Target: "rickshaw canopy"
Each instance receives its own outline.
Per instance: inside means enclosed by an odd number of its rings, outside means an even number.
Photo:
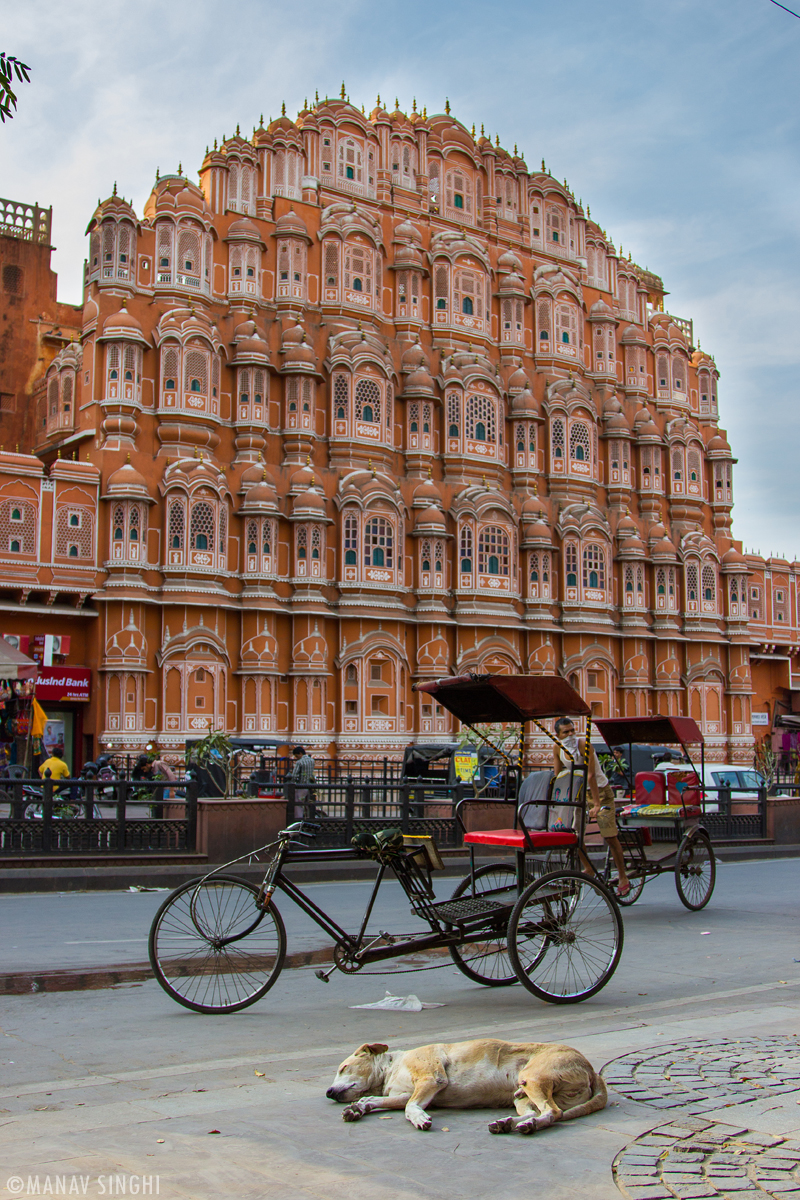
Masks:
[[[594,721],[595,726],[609,747],[635,743],[652,744],[704,744],[703,735],[695,721],[691,718],[686,717],[655,715],[647,717],[615,718],[599,718]]]
[[[522,723],[534,719],[542,719],[560,716],[581,717],[591,715],[589,706],[564,678],[559,676],[519,675],[482,675],[470,674],[417,684],[415,690],[433,695],[439,703],[465,724],[508,722]]]

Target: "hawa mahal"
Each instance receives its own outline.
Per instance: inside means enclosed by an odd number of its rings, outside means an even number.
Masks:
[[[751,761],[752,707],[768,708],[799,640],[794,563],[745,557],[731,535],[734,455],[719,422],[717,369],[687,320],[667,313],[662,279],[622,254],[567,185],[445,114],[358,109],[343,95],[213,143],[194,183],[182,173],[158,176],[141,215],[115,191],[90,216],[83,307],[58,304],[49,263],[49,213],[29,205],[1,201],[2,312],[18,338],[0,380],[0,600],[7,633],[70,635],[68,661],[92,671],[91,695],[82,707],[83,758],[108,744],[134,751],[150,744],[171,755],[211,728],[302,742],[318,755],[398,757],[410,739],[448,740],[452,719],[413,683],[464,671],[563,673],[587,699],[596,715],[689,714],[701,724],[711,759]]]

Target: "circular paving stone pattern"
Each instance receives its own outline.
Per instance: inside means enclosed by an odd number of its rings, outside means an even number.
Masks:
[[[623,1196],[631,1200],[697,1200],[708,1197],[741,1200],[749,1196],[783,1198],[800,1197],[800,1141],[755,1132],[736,1126],[687,1117],[655,1128],[642,1135],[620,1152],[613,1164],[614,1179]]]
[[[665,1110],[682,1110],[700,1114],[735,1104],[743,1104],[800,1090],[800,1045],[797,1038],[783,1036],[735,1039],[706,1039],[665,1045],[654,1052],[650,1049],[633,1052],[613,1060],[603,1068],[602,1074],[608,1086],[630,1099]]]

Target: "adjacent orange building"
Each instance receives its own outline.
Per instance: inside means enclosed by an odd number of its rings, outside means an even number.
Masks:
[[[78,339],[65,343],[35,386],[25,454],[0,453],[0,553],[4,610],[10,633],[73,633],[68,660],[94,672],[81,753],[103,744],[179,753],[185,738],[213,728],[301,740],[320,755],[398,755],[411,738],[440,739],[452,732],[449,715],[411,689],[416,680],[467,670],[561,672],[588,698],[596,715],[688,713],[701,722],[711,758],[744,763],[752,756],[751,697],[754,642],[773,644],[777,609],[751,616],[752,576],[766,570],[731,538],[733,452],[718,425],[717,369],[695,342],[691,321],[664,312],[663,282],[618,251],[567,186],[445,115],[359,110],[342,97],[213,144],[194,184],[181,174],[159,177],[141,215],[114,193],[88,222],[89,253]],[[786,564],[787,606],[780,644],[796,643],[795,568]]]

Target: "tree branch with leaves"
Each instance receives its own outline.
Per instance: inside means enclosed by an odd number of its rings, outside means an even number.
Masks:
[[[30,82],[29,72],[31,68],[16,57],[0,51],[0,119],[4,124],[7,118],[13,118],[17,105],[17,96],[13,88],[15,79],[20,82]]]

